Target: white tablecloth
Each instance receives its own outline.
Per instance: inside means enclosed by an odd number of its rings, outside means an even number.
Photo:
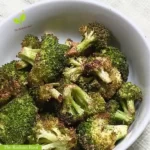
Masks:
[[[135,22],[143,31],[146,36],[150,39],[150,0],[98,0],[112,6],[113,7],[117,9],[123,13]],[[21,10],[26,6],[42,0],[0,0],[0,21],[1,21],[8,16],[18,10]],[[129,149],[130,150],[150,150],[150,124],[149,124],[142,135],[141,136]]]

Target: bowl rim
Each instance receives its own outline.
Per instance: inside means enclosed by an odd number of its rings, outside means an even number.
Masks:
[[[135,23],[122,13],[114,8],[102,2],[95,0],[77,0],[73,1],[69,0],[45,0],[38,2],[28,6],[24,7],[23,10],[27,11],[41,5],[43,5],[51,3],[58,3],[58,4],[62,2],[77,3],[82,3],[93,4],[97,6],[105,8],[107,10],[111,10],[112,13],[119,17],[124,21],[128,23],[131,27],[135,29],[135,30],[139,35],[142,39],[144,43],[147,48],[147,49],[150,53],[150,46],[148,42],[148,39],[139,28]],[[143,120],[143,123],[139,126],[138,130],[139,131],[135,133],[134,137],[132,137],[130,141],[122,146],[124,146],[122,150],[125,150],[131,146],[143,132],[148,124],[150,120],[150,111],[149,109],[149,114],[148,112]],[[0,28],[6,23],[10,20],[12,20],[15,16],[19,14],[21,10],[19,10],[6,18],[0,22]]]

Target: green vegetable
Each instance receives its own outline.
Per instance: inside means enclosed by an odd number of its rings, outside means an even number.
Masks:
[[[75,147],[77,143],[77,139],[75,131],[73,128],[66,128],[58,119],[58,118],[52,116],[47,114],[43,115],[41,115],[38,119],[35,126],[34,126],[32,130],[32,133],[29,137],[28,135],[28,140],[30,144],[38,144],[42,145],[42,149],[45,150],[54,150],[52,149],[59,150],[70,150]]]
[[[34,125],[37,111],[37,109],[35,106],[31,97],[28,93],[14,99],[2,108],[0,110],[0,141],[5,144],[24,144],[24,143],[26,140],[28,135],[31,133],[33,125]]]
[[[124,81],[127,81],[128,76],[129,72],[129,68],[125,55],[118,49],[114,47],[106,47],[106,48],[101,50],[101,52],[100,56],[105,57],[109,57],[111,61],[113,66],[117,68],[119,70]]]
[[[103,25],[99,23],[95,22],[94,23],[90,23],[87,25],[83,25],[85,26],[80,27],[79,31],[80,31],[83,37],[83,39],[77,46],[73,46],[67,53],[67,55],[71,56],[74,55],[80,55],[80,54],[85,52],[87,49],[88,48],[93,45],[98,48],[102,48],[107,47],[110,36],[110,31]]]
[[[27,82],[27,78],[28,72],[24,70],[17,70],[16,67],[16,62],[18,61],[11,61],[11,62],[6,64],[1,67],[0,68],[0,105],[1,105],[5,104],[11,100],[11,98],[16,97],[21,94],[25,91],[26,91],[27,87],[26,88]]]
[[[61,110],[60,111],[60,116],[61,120],[62,120],[67,124],[72,124],[80,120],[82,120],[85,118],[83,117],[87,117],[90,115],[105,111],[105,102],[103,98],[99,95],[100,94],[93,93],[97,95],[95,96],[91,95],[91,96],[89,95],[79,87],[77,85],[73,84],[68,84],[70,85],[66,85],[65,89],[64,87],[63,98],[64,98]]]
[[[92,150],[90,149],[97,150],[112,150],[114,147],[117,140],[124,138],[127,134],[128,126],[126,125],[111,125],[108,123],[108,119],[104,116],[100,115],[97,115],[90,118],[86,121],[81,123],[77,128],[78,138],[79,143],[82,145],[83,149],[88,150]]]
[[[118,91],[117,93],[118,101],[120,101],[122,106],[124,110],[124,111],[128,111],[130,114],[134,115],[135,113],[135,101],[140,100],[142,100],[142,92],[140,88],[136,85],[131,83],[132,82],[127,82],[125,83],[124,83]],[[126,108],[127,105],[127,110]]]

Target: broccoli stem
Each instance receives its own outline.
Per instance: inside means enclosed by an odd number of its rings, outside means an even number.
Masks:
[[[18,53],[18,57],[27,62],[31,64],[32,65],[33,65],[37,54],[40,50],[41,49],[32,49],[28,47],[23,47],[21,51],[21,52]]]
[[[72,92],[73,87],[74,89],[74,85],[68,85],[64,90],[63,96],[64,94],[64,98],[66,101],[66,103],[70,103],[70,101],[74,109],[72,110],[75,110],[78,114],[82,116],[84,114],[84,110],[76,103],[72,97],[73,97]]]
[[[87,108],[90,102],[91,101],[92,101],[88,94],[81,89],[81,88],[77,86],[74,86],[73,90],[72,88],[72,94],[75,99],[76,102],[79,103],[80,106],[84,108]]]
[[[48,91],[51,93],[51,97],[59,101],[60,102],[62,102],[62,97],[61,93],[60,93],[55,89],[53,88]]]
[[[127,114],[129,114],[129,112],[125,103],[123,103],[125,102],[121,100],[120,103],[124,112]]]
[[[59,101],[57,102],[62,102],[62,94],[55,89],[54,86],[58,86],[61,84],[57,83],[49,83],[51,84],[46,84],[42,86],[40,86],[39,91],[39,96],[41,100],[47,100],[51,98],[53,98],[57,100]]]
[[[106,83],[111,83],[111,80],[108,73],[102,69],[100,70],[102,71],[99,71],[95,70],[95,74],[103,81]]]
[[[128,114],[125,113],[119,110],[118,109],[114,115],[114,118],[118,120],[126,122],[127,124],[131,124],[133,120],[133,117]]]
[[[90,47],[95,40],[96,42],[96,37],[93,35],[94,31],[91,31],[88,35],[86,32],[84,40],[76,46],[73,46],[67,53],[67,55],[72,56],[72,55],[76,55],[82,53],[84,53],[86,49]]]
[[[90,47],[93,41],[90,39],[85,38],[81,43],[77,45],[77,52],[79,53],[83,53],[86,49]]]
[[[128,110],[131,114],[135,114],[135,110],[134,101],[132,100],[127,100],[127,106]]]
[[[118,140],[123,138],[127,135],[128,127],[127,125],[107,125],[106,127],[106,131],[107,129],[112,130],[116,133],[116,139]]]

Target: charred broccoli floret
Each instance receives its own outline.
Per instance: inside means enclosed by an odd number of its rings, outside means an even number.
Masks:
[[[34,104],[33,101],[32,97],[27,93],[23,95],[14,99],[6,105],[0,109],[0,142],[1,140],[3,144],[23,144],[26,140],[28,135],[30,135],[33,126],[36,118],[37,109]]]
[[[26,61],[33,65],[33,66],[29,74],[29,83],[34,86],[40,85],[46,83],[52,82],[55,81],[62,72],[67,62],[67,57],[65,57],[65,53],[68,49],[68,46],[62,44],[58,44],[58,39],[54,36],[51,34],[45,34],[42,38],[41,45],[41,49],[32,49],[26,48],[19,53],[24,57],[21,58],[26,58]]]
[[[69,84],[71,85],[66,85],[65,89],[64,87],[63,98],[64,98],[61,110],[60,111],[60,116],[61,120],[62,120],[67,124],[72,124],[78,121],[83,119],[83,118],[96,113],[103,112],[105,111],[105,102],[103,98],[99,95],[94,96],[90,96],[79,87],[78,86],[74,84]]]
[[[71,56],[73,55],[77,55],[85,52],[86,49],[93,45],[95,45],[95,47],[99,48],[103,48],[107,46],[108,44],[109,39],[110,37],[110,33],[108,29],[103,25],[99,23],[95,22],[96,23],[90,23],[87,25],[83,25],[85,26],[80,27],[79,31],[80,31],[83,37],[83,39],[77,46],[73,46],[67,53],[67,55]]]
[[[128,126],[126,125],[110,125],[108,122],[108,121],[107,117],[101,116],[102,115],[97,115],[90,118],[86,121],[81,123],[77,128],[78,139],[80,144],[82,145],[83,149],[88,150],[92,150],[90,149],[97,150],[112,150],[114,147],[117,140],[124,138],[127,134]]]
[[[48,84],[42,85],[38,87],[31,88],[30,90],[32,95],[36,100],[38,102],[44,103],[44,102],[48,101],[53,98],[54,99],[58,101],[58,102],[62,102],[62,95],[58,90],[57,91],[55,87],[57,87],[61,85],[58,83],[50,83]]]
[[[87,74],[93,74],[101,80],[106,83],[111,83],[112,81],[110,77],[110,74],[109,74],[112,69],[111,61],[108,58],[104,57],[92,57],[94,58],[89,58],[92,60],[88,60],[90,61],[86,63],[84,69],[86,73],[87,71]]]
[[[140,88],[136,85],[131,83],[132,82],[128,82],[124,83],[118,91],[117,94],[118,102],[119,100],[121,104],[123,109],[133,115],[135,114],[135,101],[140,100],[142,100],[142,92]],[[127,105],[127,110],[126,108]]]
[[[24,38],[21,44],[23,49],[23,47],[29,47],[35,49],[40,48],[40,42],[37,36],[31,35],[32,34],[27,34]]]
[[[42,149],[45,150],[54,150],[52,149],[61,150],[70,150],[74,147],[76,146],[77,140],[76,134],[74,129],[72,128],[66,128],[58,119],[58,118],[52,116],[47,114],[43,114],[45,115],[42,115],[38,118],[35,126],[34,126],[32,130],[32,134],[28,137],[28,140],[30,144],[38,144],[42,145]]]
[[[92,76],[88,77],[80,76],[77,81],[76,84],[86,92],[91,91],[93,91],[93,87],[95,90],[97,87],[96,83],[94,83],[94,78]],[[100,85],[99,82],[98,85]]]
[[[82,74],[84,69],[84,65],[87,60],[87,58],[85,57],[78,57],[76,58],[70,58],[68,64],[72,65],[70,66],[72,67],[66,67],[64,70],[63,74],[66,80],[73,82],[76,82],[78,79]]]
[[[111,100],[107,103],[106,108],[107,111],[110,116],[110,121],[111,123],[115,123],[120,121],[124,124],[131,124],[133,122],[134,118],[134,116],[132,116],[128,113],[124,112],[120,110],[120,106],[118,102],[117,101],[112,99],[113,100]]]
[[[11,61],[11,62],[6,64],[1,67],[0,68],[0,105],[7,103],[12,97],[15,97],[19,95],[25,91],[26,91],[27,79],[28,72],[27,72],[23,70],[17,70],[16,67],[16,61]]]
[[[113,66],[117,68],[120,72],[124,81],[127,81],[128,76],[129,72],[129,68],[126,58],[122,52],[118,49],[114,47],[106,47],[106,48],[101,50],[101,54],[99,54],[103,57],[109,57],[111,61]]]
[[[41,45],[39,40],[38,37],[30,34],[27,34],[24,38],[21,44],[22,48],[22,51],[24,51],[24,49],[28,50],[28,48],[31,49],[40,49],[40,45]],[[32,62],[27,63],[29,62],[25,60],[28,59],[21,54],[23,53],[18,53],[18,55],[17,56],[22,59],[21,61],[17,62],[17,68],[19,69],[25,68],[30,65],[28,64]]]
[[[122,84],[122,80],[121,75],[117,68],[113,67],[110,60],[108,57],[102,57],[98,56],[100,57],[92,57],[89,62],[85,64],[84,71],[88,74],[92,74],[96,76],[100,84],[100,86],[99,91],[104,98],[109,99],[113,96],[120,87]]]

